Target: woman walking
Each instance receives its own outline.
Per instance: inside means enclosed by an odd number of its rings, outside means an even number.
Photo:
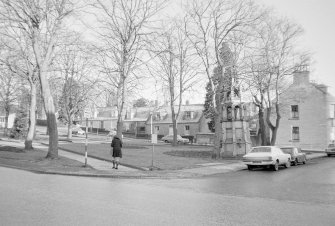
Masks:
[[[119,161],[120,163],[120,158],[122,158],[122,149],[121,151],[122,146],[122,142],[120,138],[119,137],[115,135],[113,138],[111,145],[112,149],[112,153],[113,161],[112,159],[113,164],[113,168],[118,169]]]

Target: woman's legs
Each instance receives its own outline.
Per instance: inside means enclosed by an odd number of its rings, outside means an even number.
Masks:
[[[115,167],[115,169],[118,169],[119,161],[120,161],[120,157],[114,157]]]

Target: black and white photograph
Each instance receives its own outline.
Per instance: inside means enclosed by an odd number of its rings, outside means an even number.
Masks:
[[[61,226],[65,225],[114,226],[283,226],[335,226],[335,60],[335,1],[330,0],[55,0],[0,0],[0,226]]]

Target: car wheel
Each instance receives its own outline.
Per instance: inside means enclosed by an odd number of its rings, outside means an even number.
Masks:
[[[328,157],[332,156],[330,155],[332,154],[327,154]]]
[[[279,169],[279,165],[277,160],[273,166],[272,166],[274,171],[278,171]]]
[[[288,160],[285,164],[285,168],[289,168],[291,165],[291,160],[289,158]]]
[[[304,164],[306,164],[306,160],[307,162],[306,158],[305,156],[302,162]]]
[[[296,158],[293,163],[293,164],[295,167],[298,163],[298,159]]]
[[[166,140],[163,141],[166,143],[168,143],[168,141]]]
[[[247,166],[249,171],[253,170],[253,166],[249,165]]]

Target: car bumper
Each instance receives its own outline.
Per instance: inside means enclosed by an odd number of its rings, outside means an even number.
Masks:
[[[275,163],[275,161],[271,160],[254,161],[244,161],[246,160],[242,161],[245,163],[243,164],[250,165],[259,166],[274,165]]]

